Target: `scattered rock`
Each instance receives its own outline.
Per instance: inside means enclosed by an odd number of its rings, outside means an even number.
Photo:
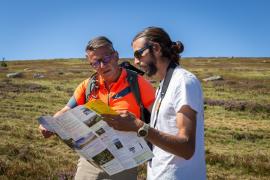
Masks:
[[[30,68],[25,68],[24,70],[25,72],[29,72],[33,70]]]
[[[202,80],[206,82],[209,81],[214,81],[219,80],[223,80],[223,78],[221,76],[217,75],[216,76],[212,76],[204,79]]]
[[[21,72],[17,72],[13,73],[10,73],[6,75],[8,78],[17,78],[22,77],[23,73]]]
[[[36,73],[34,75],[33,73],[33,78],[38,79],[40,79],[46,77],[42,74]]]

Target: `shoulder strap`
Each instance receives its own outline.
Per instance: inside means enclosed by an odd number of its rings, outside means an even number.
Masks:
[[[89,100],[89,98],[90,94],[98,88],[97,79],[97,73],[94,73],[94,75],[93,73],[89,79],[89,80],[85,93],[85,102],[86,104]]]
[[[166,73],[164,81],[162,86],[161,93],[161,97],[159,105],[159,108],[160,106],[165,95],[169,85],[171,78],[175,68],[177,65],[177,64],[171,61],[167,69],[167,73]],[[154,127],[153,125],[154,129],[156,125],[159,112],[159,110],[160,109],[158,108],[156,117],[154,123]]]
[[[127,80],[130,86],[131,91],[135,97],[136,101],[140,108],[141,119],[145,122],[149,121],[147,120],[146,119],[144,110],[145,108],[142,102],[141,97],[139,86],[138,80],[138,76],[136,72],[132,71],[133,70],[126,69],[127,73]]]
[[[137,104],[141,104],[141,99],[139,87],[138,82],[138,78],[137,73],[131,70],[126,69],[127,73],[127,80],[130,86],[131,91],[134,95],[137,102]]]
[[[177,65],[175,64],[177,63],[171,62],[168,67],[167,72],[165,76],[164,82],[163,83],[161,93],[161,99],[163,99],[165,95],[169,84],[174,70]]]

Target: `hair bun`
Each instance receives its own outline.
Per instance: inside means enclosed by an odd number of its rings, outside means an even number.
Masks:
[[[178,41],[174,42],[172,42],[172,47],[173,51],[174,51],[178,54],[182,53],[184,50],[184,44],[183,46],[182,42]]]

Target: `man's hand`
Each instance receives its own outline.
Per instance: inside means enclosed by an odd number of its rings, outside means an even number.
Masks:
[[[48,138],[50,137],[55,133],[53,133],[49,131],[41,125],[40,124],[39,129],[40,133],[42,134],[44,138]]]
[[[40,124],[39,129],[40,133],[45,137],[43,138],[48,138],[52,136],[53,134],[54,136],[54,133],[49,131],[41,125]],[[57,117],[64,113],[65,112],[71,109],[69,106],[66,106],[59,111],[55,113],[53,117]]]
[[[119,115],[111,115],[103,114],[102,116],[104,121],[106,121],[109,126],[112,127],[117,130],[122,131],[132,131],[137,132],[139,128],[143,126],[143,121],[142,121],[138,119],[132,114],[126,111],[118,111]]]

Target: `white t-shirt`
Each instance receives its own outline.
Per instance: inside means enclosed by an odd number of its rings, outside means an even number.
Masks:
[[[165,180],[174,180],[178,179],[185,180],[201,180],[206,179],[206,171],[204,147],[204,117],[203,98],[201,86],[199,80],[191,73],[177,65],[174,71],[166,93],[159,109],[158,117],[156,120],[157,112],[157,107],[160,101],[160,93],[164,79],[160,84],[160,88],[157,90],[156,97],[152,112],[150,127],[154,127],[155,120],[157,121],[155,128],[163,132],[175,135],[179,132],[176,126],[176,113],[180,110],[183,105],[189,105],[196,113],[196,142],[194,155],[188,160],[165,151],[156,146],[153,146],[154,158],[148,163],[147,172],[147,180],[154,180],[158,179]]]

